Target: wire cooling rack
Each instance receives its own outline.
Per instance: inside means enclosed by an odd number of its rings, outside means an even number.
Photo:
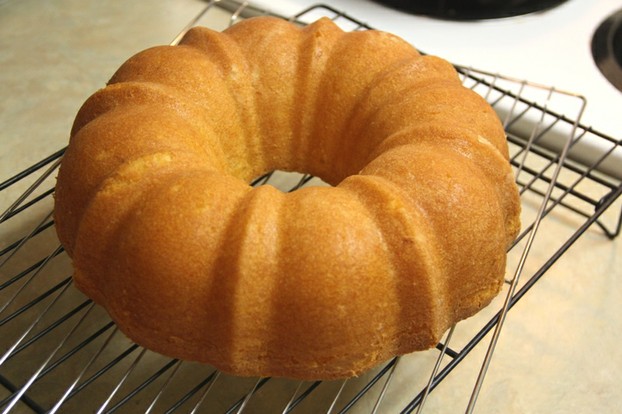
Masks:
[[[218,372],[211,367],[167,358],[141,348],[124,337],[105,313],[72,286],[70,261],[56,238],[52,219],[54,176],[64,151],[60,150],[0,184],[0,235],[0,411],[5,412],[43,413],[48,412],[166,412],[259,412],[421,412],[431,392],[476,348],[486,349],[478,372],[474,373],[472,393],[463,396],[466,412],[470,412],[475,405],[506,317],[515,305],[590,226],[597,225],[605,237],[614,238],[619,234],[622,217],[619,200],[622,189],[618,157],[622,143],[580,123],[586,101],[579,95],[457,65],[465,85],[485,97],[498,112],[506,128],[516,180],[521,192],[523,229],[508,253],[507,281],[502,294],[491,305],[472,318],[453,327],[435,349],[390,360],[363,376],[345,381],[306,382],[266,378],[237,378]],[[212,1],[179,35],[210,13],[227,13],[228,25],[248,16],[266,13],[244,3]],[[316,6],[290,18],[303,24],[325,15],[347,30],[364,30],[370,27],[327,6]],[[307,175],[277,172],[258,178],[253,185],[273,184],[285,191],[323,183]],[[539,243],[539,235],[558,225],[563,216],[564,234],[554,243]],[[582,147],[597,148],[588,161],[572,154]]]

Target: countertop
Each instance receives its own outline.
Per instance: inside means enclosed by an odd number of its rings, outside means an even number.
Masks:
[[[78,108],[89,95],[104,85],[116,68],[133,53],[153,45],[169,43],[192,18],[205,6],[205,2],[194,0],[143,2],[54,0],[45,2],[30,0],[5,0],[0,3],[0,182],[66,145],[71,124]],[[497,348],[476,409],[480,413],[523,413],[532,412],[565,413],[615,412],[619,407],[622,325],[622,242],[620,238],[609,240],[593,225],[546,274],[509,314]],[[452,413],[464,410],[485,349],[476,349],[430,396],[426,412]],[[536,246],[558,243],[561,237],[566,237],[576,219],[559,214],[550,228],[540,232]],[[413,393],[408,385],[409,365],[406,361],[399,369],[405,372],[392,386],[392,393]],[[607,217],[614,224],[622,207],[618,201]],[[10,195],[2,194],[0,209],[6,208]],[[0,233],[0,248],[7,242]],[[394,405],[384,406],[388,413]]]

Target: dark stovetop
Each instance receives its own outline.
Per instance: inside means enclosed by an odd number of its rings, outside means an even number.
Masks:
[[[550,9],[568,0],[374,0],[397,9],[410,13],[424,15],[437,18],[453,20],[475,20],[501,18],[515,16]]]

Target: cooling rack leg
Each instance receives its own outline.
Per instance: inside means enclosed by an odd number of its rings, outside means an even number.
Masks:
[[[617,219],[617,224],[614,225],[614,230],[612,231],[603,223],[599,220],[596,221],[596,223],[604,232],[609,239],[613,239],[617,237],[620,233],[622,229],[622,205],[620,208],[620,212]],[[615,200],[620,194],[619,187],[617,192],[613,192],[602,198],[599,203],[595,208],[596,211],[602,206],[606,204],[611,200]]]

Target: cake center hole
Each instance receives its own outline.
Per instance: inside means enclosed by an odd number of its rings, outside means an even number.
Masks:
[[[324,182],[318,177],[307,174],[295,172],[288,172],[277,170],[270,173],[265,174],[251,181],[251,185],[255,187],[268,184],[284,192],[292,192],[304,187],[321,186],[330,187],[330,185]]]

